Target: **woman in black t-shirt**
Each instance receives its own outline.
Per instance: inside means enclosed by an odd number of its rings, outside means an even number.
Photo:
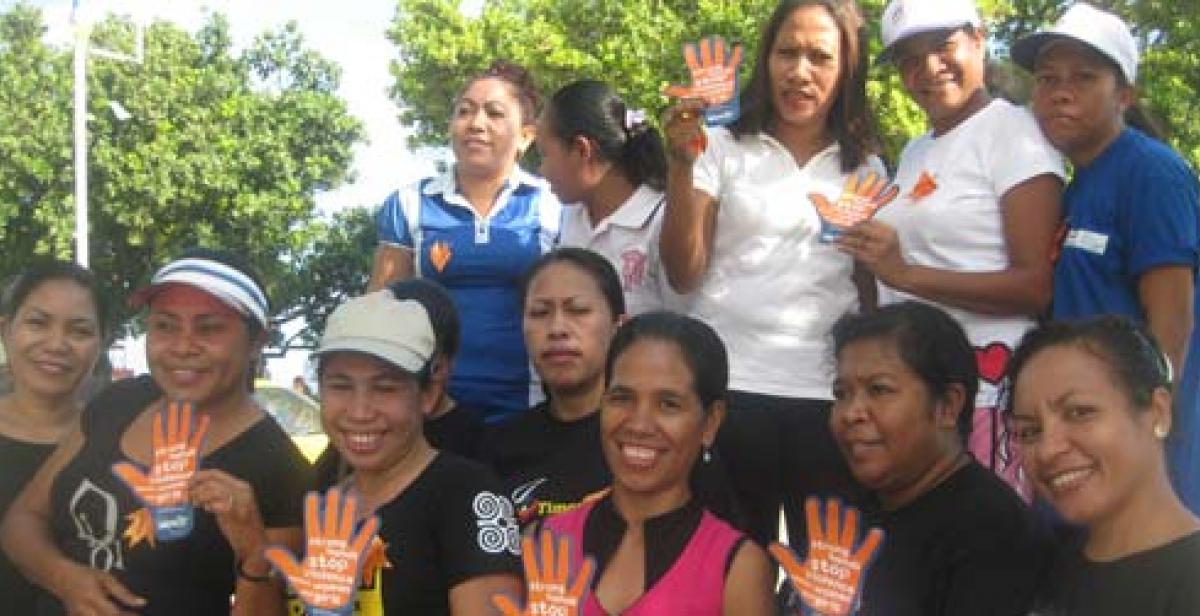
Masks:
[[[166,265],[132,301],[148,307],[146,353],[152,377],[119,382],[92,401],[84,411],[78,429],[69,434],[12,506],[2,530],[3,546],[21,570],[58,599],[43,601],[37,614],[113,614],[134,612],[148,616],[206,616],[231,612],[240,616],[267,616],[286,613],[282,585],[269,577],[270,567],[261,552],[268,543],[299,549],[302,543],[300,503],[312,477],[306,461],[280,428],[251,399],[249,388],[254,363],[266,339],[268,304],[258,279],[240,259],[223,252],[197,249]],[[191,402],[197,415],[208,419],[207,437],[200,450],[199,467],[188,483],[188,498],[195,509],[191,532],[173,541],[156,540],[151,514],[114,471],[115,463],[149,466],[153,458],[153,422],[166,400]]]
[[[1049,616],[1179,616],[1200,614],[1200,521],[1186,509],[1171,486],[1165,462],[1165,442],[1172,431],[1172,368],[1150,333],[1125,318],[1110,316],[1084,321],[1047,324],[1028,333],[1014,354],[1009,375],[1013,387],[1009,413],[1012,431],[1024,453],[1024,467],[1038,492],[1068,522],[1084,529],[1083,541],[1064,541],[1055,569],[1046,583],[1037,614]]]
[[[95,279],[90,272],[74,264],[55,260],[35,263],[16,277],[6,290],[0,308],[0,330],[12,375],[13,392],[0,400],[0,504],[1,519],[21,490],[53,450],[57,442],[76,426],[82,406],[82,394],[98,358],[107,320]],[[6,555],[0,552],[0,592],[6,614],[33,614],[37,590],[15,568]]]
[[[837,360],[830,428],[855,478],[874,495],[864,512],[864,526],[882,527],[886,536],[874,562],[867,568],[858,614],[865,616],[1025,616],[1031,606],[1039,573],[1039,545],[1034,518],[1016,492],[972,458],[965,448],[978,381],[974,351],[959,324],[942,310],[924,303],[904,302],[885,307],[872,314],[844,317],[831,331]]]
[[[503,494],[491,473],[478,463],[431,447],[424,435],[424,417],[443,395],[445,380],[435,379],[438,343],[429,312],[420,301],[399,298],[393,287],[352,299],[338,307],[329,318],[317,353],[323,428],[352,474],[343,482],[362,497],[364,513],[374,513],[381,519],[374,567],[364,573],[364,583],[356,602],[356,616],[409,615],[474,615],[491,613],[490,597],[498,593],[520,592],[519,532],[510,501]]]
[[[605,257],[585,249],[569,247],[556,249],[540,258],[531,268],[522,287],[524,339],[532,361],[549,394],[547,401],[492,428],[485,442],[483,459],[498,472],[517,509],[520,522],[526,525],[577,506],[584,500],[609,486],[611,478],[601,450],[598,412],[604,389],[604,363],[609,344],[626,311],[620,278]]]

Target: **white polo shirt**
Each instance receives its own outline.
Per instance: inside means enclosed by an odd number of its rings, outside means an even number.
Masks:
[[[620,276],[626,304],[626,312],[630,316],[673,306],[675,296],[662,269],[659,248],[659,240],[664,210],[664,193],[642,184],[623,204],[593,227],[586,207],[576,204],[564,208],[561,232],[561,244],[589,249],[606,257]]]
[[[819,242],[821,222],[808,194],[818,192],[836,201],[848,175],[840,170],[839,148],[835,143],[816,155],[801,168],[783,145],[767,134],[749,135],[737,141],[726,128],[710,130],[708,148],[695,164],[694,186],[718,199],[718,212],[712,256],[698,290],[685,299],[686,312],[711,324],[725,342],[729,353],[732,389],[776,396],[830,400],[833,373],[829,329],[839,317],[858,310],[857,292],[852,279],[853,260],[831,244]],[[884,173],[883,165],[873,157],[868,165],[878,173]]]
[[[895,228],[904,258],[915,265],[960,272],[995,272],[1009,267],[1001,200],[1005,193],[1025,181],[1045,173],[1065,177],[1062,158],[1044,137],[1029,110],[998,99],[947,133],[936,138],[930,132],[911,141],[902,153],[894,182],[900,187],[899,198],[876,214],[877,219]],[[913,298],[940,306],[953,316],[963,326],[981,361],[981,385],[976,406],[991,407],[998,401],[1001,372],[1022,334],[1034,325],[1031,317],[987,315],[938,304],[895,290],[881,283],[879,298],[881,306]],[[936,182],[936,189],[921,197],[912,191],[924,173]]]

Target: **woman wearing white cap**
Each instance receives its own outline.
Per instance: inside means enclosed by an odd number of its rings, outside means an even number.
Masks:
[[[1200,342],[1194,323],[1196,270],[1200,262],[1200,223],[1197,211],[1200,193],[1195,173],[1179,155],[1161,142],[1137,105],[1135,88],[1138,60],[1137,46],[1126,25],[1116,16],[1082,3],[1072,6],[1050,30],[1023,39],[1013,46],[1013,60],[1034,73],[1033,109],[1045,134],[1072,162],[1076,172],[1064,196],[1066,224],[1061,253],[1055,266],[1054,317],[1063,319],[1117,313],[1146,324],[1171,361],[1176,377],[1177,418],[1168,448],[1176,489],[1193,511],[1200,511],[1200,442],[1196,435],[1200,378]]]
[[[14,504],[3,526],[3,546],[24,574],[58,598],[40,606],[37,614],[156,615],[207,615],[230,612],[230,596],[234,596],[233,614],[252,616],[286,613],[282,583],[270,576],[270,566],[261,553],[268,543],[300,549],[301,500],[312,479],[306,460],[280,427],[252,401],[248,386],[268,329],[266,296],[255,274],[235,256],[216,251],[194,250],[163,267],[133,299],[135,305],[147,307],[147,358],[152,376],[118,382],[88,404],[75,431],[66,437]],[[187,401],[208,430],[199,447],[199,465],[187,487],[193,508],[191,532],[172,540],[156,540],[160,509],[147,509],[116,469],[133,463],[145,467],[156,461],[156,418],[166,401]]]
[[[390,287],[347,301],[330,316],[317,353],[323,428],[352,473],[345,483],[364,499],[364,511],[378,515],[386,564],[367,573],[358,597],[356,615],[369,616],[418,614],[423,616],[492,614],[491,597],[498,593],[520,594],[519,532],[512,505],[489,470],[474,461],[431,448],[423,433],[424,418],[442,396],[445,380],[433,378],[438,348],[434,328],[426,308],[417,299],[400,299]]]
[[[1059,222],[1063,167],[1060,156],[1043,137],[1030,113],[1003,100],[992,100],[985,87],[986,37],[973,0],[893,0],[883,14],[883,57],[897,67],[906,90],[924,111],[931,131],[909,142],[901,156],[895,178],[901,196],[873,219],[850,230],[841,241],[842,248],[868,267],[880,282],[881,305],[913,298],[943,307],[963,325],[975,349],[981,380],[969,449],[981,463],[997,472],[1028,497],[1028,491],[996,413],[1004,367],[1018,339],[1048,307],[1051,294],[1050,247]]]

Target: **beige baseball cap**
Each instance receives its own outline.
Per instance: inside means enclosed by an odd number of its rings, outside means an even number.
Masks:
[[[318,356],[336,352],[357,352],[374,356],[407,372],[415,374],[425,368],[435,353],[436,338],[428,313],[417,300],[397,300],[390,290],[383,289],[346,301],[335,309],[328,319],[317,352]]]

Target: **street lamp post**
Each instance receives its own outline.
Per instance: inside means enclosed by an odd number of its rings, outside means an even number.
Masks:
[[[75,254],[77,263],[84,267],[89,267],[89,227],[87,149],[87,61],[89,54],[114,60],[141,64],[144,59],[144,25],[135,21],[135,49],[133,54],[125,54],[102,49],[90,49],[92,22],[89,16],[80,11],[80,0],[75,0],[72,17],[75,27],[75,41],[73,63],[74,112],[73,117],[74,174],[75,186]]]

